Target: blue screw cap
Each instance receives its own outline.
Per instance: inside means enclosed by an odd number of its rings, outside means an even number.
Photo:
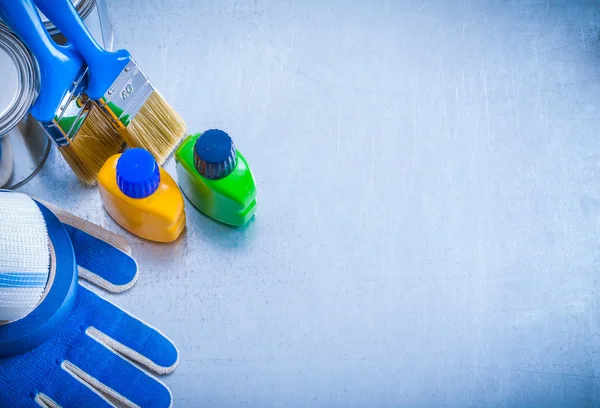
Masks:
[[[117,162],[116,170],[117,184],[120,190],[127,196],[131,198],[144,198],[153,194],[157,189],[160,182],[160,170],[158,165],[151,153],[144,149],[140,148],[134,148],[126,151],[120,157]]]
[[[216,129],[210,129],[201,134],[196,141],[194,148],[194,163],[197,170],[201,175],[208,179],[215,180],[223,178],[230,174],[235,168],[237,163],[236,150],[233,142],[231,138],[226,132]]]

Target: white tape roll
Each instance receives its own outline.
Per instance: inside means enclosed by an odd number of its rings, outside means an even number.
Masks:
[[[50,265],[50,252],[46,225],[43,217],[37,205],[31,198],[24,194],[11,192],[0,192],[0,322],[10,322],[23,318],[34,309],[41,299],[48,280]]]

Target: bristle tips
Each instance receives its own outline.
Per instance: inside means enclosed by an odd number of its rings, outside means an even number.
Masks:
[[[70,144],[59,149],[66,161],[80,180],[90,186],[95,185],[97,181],[97,175],[102,166],[109,157],[122,151],[124,142],[123,138],[119,133],[110,123],[97,106],[93,105],[84,123]]]
[[[127,144],[131,147],[142,147],[149,151],[155,158],[159,164],[163,164],[185,135],[186,129],[186,125],[181,117],[166,101],[158,91],[155,90],[140,109],[131,122],[126,128],[123,136]]]

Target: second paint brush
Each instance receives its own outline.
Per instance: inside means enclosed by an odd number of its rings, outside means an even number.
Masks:
[[[153,86],[127,50],[112,52],[104,50],[95,40],[79,16],[70,0],[34,0],[40,9],[70,41],[84,58],[89,67],[90,84],[86,94],[98,104],[121,132],[127,144],[133,147],[141,147],[150,151],[159,163],[163,163],[185,135],[186,125],[180,116]]]

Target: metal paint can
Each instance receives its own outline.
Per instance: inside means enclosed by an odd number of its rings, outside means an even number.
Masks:
[[[39,76],[37,64],[28,50],[18,39],[15,35],[4,26],[0,26],[0,86],[0,187],[15,189],[24,184],[38,172],[47,157],[50,147],[50,142],[43,129],[28,113],[29,109],[37,96],[39,85]]]
[[[28,112],[37,95],[39,84],[38,68],[34,58],[18,38],[0,20],[0,83],[0,188],[15,189],[27,183],[42,167],[49,153],[51,142],[39,124]],[[74,5],[92,34],[103,47],[112,51],[114,38],[105,0],[73,0]],[[42,19],[48,31],[57,43],[65,45],[66,39],[46,17],[42,15]]]

